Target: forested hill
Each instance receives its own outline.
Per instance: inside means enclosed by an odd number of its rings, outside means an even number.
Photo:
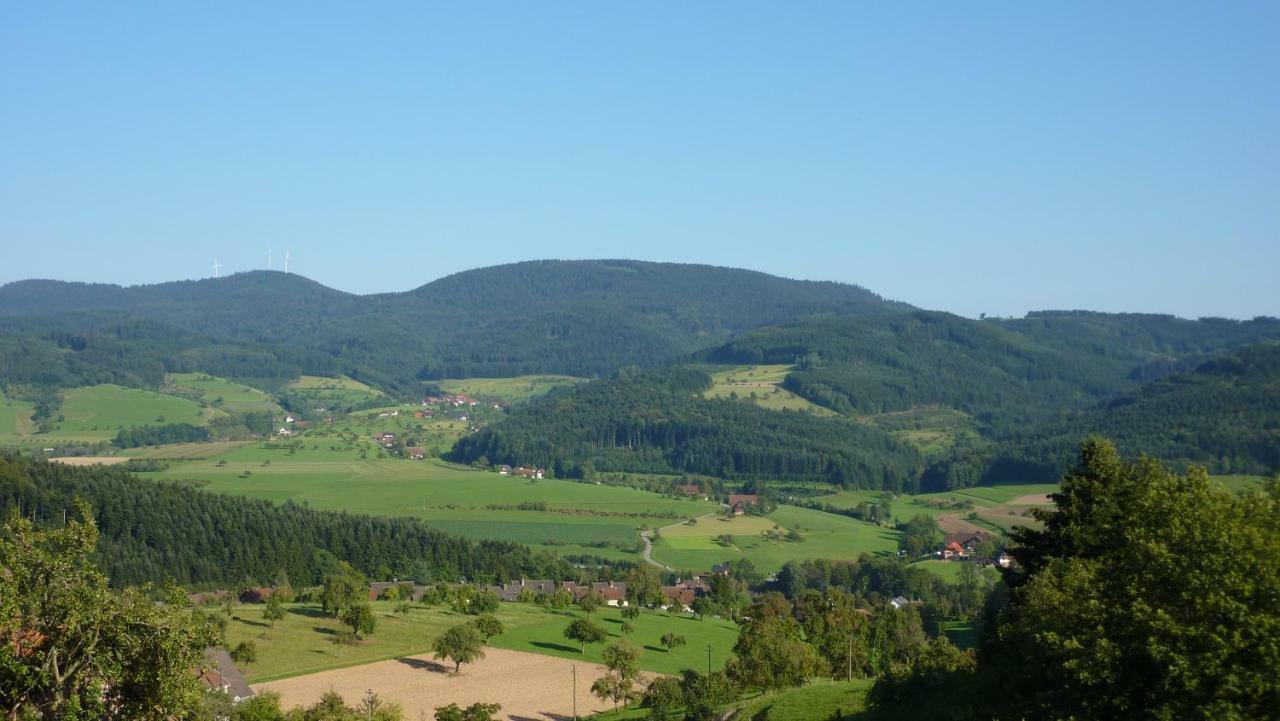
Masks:
[[[513,543],[490,541],[476,543],[428,528],[415,520],[349,515],[198,491],[180,485],[140,480],[122,469],[101,466],[74,467],[0,453],[0,516],[14,511],[48,525],[60,524],[63,512],[73,513],[76,500],[88,502],[101,535],[97,551],[98,563],[117,588],[170,578],[181,584],[236,586],[266,584],[284,576],[299,586],[314,584],[341,559],[371,577],[454,581],[460,576],[499,582],[522,577],[567,578],[573,571],[564,560]]]
[[[1016,435],[1000,455],[1012,463],[1041,464],[1054,472],[1072,457],[1080,439],[1093,434],[1113,439],[1121,453],[1131,456],[1144,453],[1171,461],[1195,463],[1218,473],[1270,474],[1280,468],[1280,343],[1246,347],[1233,354],[1206,362],[1192,371],[1173,374],[1145,385],[1136,391],[1113,398],[1103,406],[1075,414]]]
[[[809,400],[847,414],[868,415],[929,406],[952,407],[976,417],[990,433],[1001,434],[1065,412],[1089,408],[1113,396],[1135,390],[1140,383],[1180,369],[1191,368],[1215,353],[1226,352],[1249,343],[1280,339],[1280,319],[1262,318],[1242,322],[1219,319],[1192,321],[1167,316],[1083,313],[1039,313],[1017,321],[976,321],[941,312],[916,311],[889,315],[857,317],[819,317],[753,331],[703,354],[709,362],[797,364],[784,386]]]
[[[653,365],[722,342],[738,332],[821,313],[852,314],[896,312],[907,307],[850,284],[790,280],[739,269],[629,261],[537,261],[473,270],[443,278],[408,292],[361,296],[342,293],[296,275],[258,271],[221,278],[132,287],[50,281],[21,281],[0,287],[0,334],[19,336],[35,345],[53,339],[56,352],[119,338],[118,328],[142,321],[173,329],[173,343],[151,343],[156,361],[171,366],[182,352],[218,345],[272,355],[276,364],[289,364],[310,372],[345,372],[392,388],[439,377],[498,376],[545,372],[587,375],[606,374],[627,364]],[[235,377],[271,376],[249,371]]]
[[[706,474],[740,480],[787,479],[821,481],[847,487],[915,491],[923,461],[914,449],[877,428],[848,419],[801,412],[768,410],[747,402],[701,397],[712,381],[703,370],[692,367],[673,367],[654,371],[623,371],[614,376],[545,397],[513,409],[503,421],[458,441],[452,458],[462,462],[534,464],[550,468],[558,475],[589,478],[596,471]]]

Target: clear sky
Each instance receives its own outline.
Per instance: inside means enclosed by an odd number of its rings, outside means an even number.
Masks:
[[[30,277],[134,283],[206,276],[216,255],[227,272],[265,267],[268,249],[292,251],[292,271],[356,293],[407,289],[451,272],[523,259],[618,257],[735,265],[792,277],[852,281],[892,298],[972,316],[1058,307],[1170,312],[1186,316],[1280,314],[1280,3],[966,2],[429,3],[0,3],[0,282]]]

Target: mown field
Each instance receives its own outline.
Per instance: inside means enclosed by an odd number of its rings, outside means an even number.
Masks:
[[[713,386],[703,394],[708,398],[734,398],[749,400],[762,407],[777,410],[789,410],[808,411],[822,415],[835,415],[833,411],[813,403],[781,387],[781,383],[792,369],[792,365],[758,365],[754,366],[736,366],[712,372]]]
[[[854,560],[864,553],[875,555],[894,553],[897,547],[898,532],[844,516],[790,506],[782,506],[767,516],[739,516],[730,521],[719,515],[699,520],[696,525],[681,525],[663,528],[652,553],[654,560],[677,569],[703,570],[715,564],[745,558],[751,560],[761,572],[768,573],[778,570],[788,561],[815,558],[838,560]],[[793,530],[799,532],[802,540],[785,540],[786,532]],[[726,545],[716,539],[724,535],[732,536],[732,543]],[[775,534],[782,538],[766,538]]]
[[[429,653],[436,637],[449,627],[474,619],[443,606],[429,607],[413,603],[407,616],[394,613],[398,602],[380,601],[372,603],[378,621],[375,632],[353,646],[334,643],[345,627],[312,604],[285,604],[286,616],[273,626],[262,618],[263,605],[236,605],[225,636],[231,648],[243,641],[253,641],[257,651],[257,661],[241,666],[251,684],[416,654]],[[714,669],[722,667],[737,637],[736,624],[711,617],[700,621],[686,613],[676,617],[665,612],[645,610],[633,623],[635,632],[625,635],[642,650],[641,667],[649,671],[674,674],[685,668],[706,669],[708,644]],[[542,609],[534,604],[502,603],[496,614],[506,627],[506,633],[490,640],[491,646],[600,663],[604,645],[622,637],[620,612],[616,609],[601,609],[591,616],[610,633],[605,644],[590,645],[582,655],[577,645],[562,636],[565,627],[582,612],[575,609],[560,611]],[[687,644],[668,653],[658,639],[670,631],[685,636]]]
[[[232,413],[261,412],[282,413],[282,410],[270,395],[260,390],[222,378],[203,373],[171,373],[166,375],[164,392],[185,397]]]
[[[464,394],[477,400],[499,400],[509,403],[519,403],[544,394],[558,388],[571,386],[584,381],[585,379],[572,376],[556,375],[527,375],[509,378],[477,378],[440,380],[434,383],[449,394]]]
[[[353,379],[345,377],[337,378],[303,375],[296,381],[287,386],[286,391],[290,395],[304,399],[308,406],[328,409],[353,407],[364,404],[383,395],[380,391]]]
[[[201,460],[175,462],[165,471],[140,475],[162,480],[197,479],[208,481],[205,490],[283,502],[289,500],[315,508],[376,515],[416,517],[436,527],[475,539],[493,538],[520,542],[563,553],[585,553],[634,559],[640,527],[663,525],[716,510],[715,503],[666,497],[630,488],[545,479],[536,481],[432,461],[414,461],[376,457],[376,452],[360,457],[361,451],[336,438],[305,438],[301,450],[291,450],[283,444],[249,443]],[[545,510],[537,509],[527,504],[545,504]],[[596,543],[617,545],[595,549]]]
[[[828,721],[841,718],[864,709],[866,695],[873,683],[873,679],[855,679],[851,681],[817,681],[805,686],[761,695],[742,704],[736,718],[757,721]]]
[[[0,420],[0,445],[35,445],[74,442],[92,443],[110,440],[122,429],[137,426],[160,425],[172,423],[206,424],[211,418],[224,414],[219,410],[202,408],[198,403],[178,396],[108,384],[68,389],[62,392],[60,405],[54,414],[53,429],[48,433],[37,434],[29,418],[31,411],[30,404],[13,401],[5,406],[4,420]]]

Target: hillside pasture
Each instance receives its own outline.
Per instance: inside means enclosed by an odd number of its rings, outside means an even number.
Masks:
[[[255,412],[281,413],[281,409],[270,395],[258,389],[223,378],[203,373],[168,373],[165,378],[164,392],[185,397],[232,413]]]
[[[157,426],[175,423],[206,425],[211,418],[224,415],[220,410],[202,408],[192,400],[162,393],[107,384],[69,389],[62,393],[60,405],[54,415],[53,431],[24,437],[15,435],[15,440],[44,444],[74,442],[94,443],[111,440],[122,429],[138,426]]]
[[[711,371],[713,386],[702,394],[707,398],[734,398],[750,401],[762,407],[774,410],[790,410],[811,412],[821,415],[836,415],[833,411],[813,403],[782,387],[782,383],[792,369],[792,365],[756,365],[752,366],[735,366]]]
[[[464,394],[472,398],[485,401],[496,400],[510,404],[523,402],[545,394],[555,389],[575,385],[586,379],[571,376],[548,374],[544,375],[527,375],[508,378],[484,378],[446,379],[434,382],[448,394]]]
[[[0,443],[13,443],[28,439],[36,430],[35,423],[31,421],[31,416],[34,412],[34,407],[32,403],[8,397],[0,386]]]
[[[854,560],[862,554],[881,555],[895,552],[899,532],[844,516],[785,505],[766,516],[740,516],[728,521],[719,516],[701,519],[696,525],[681,525],[664,527],[652,553],[654,560],[676,569],[709,570],[714,564],[748,558],[763,574],[776,571],[789,561],[816,558],[835,560]],[[792,530],[799,532],[802,541],[786,540],[785,534]],[[732,537],[732,543],[726,546],[715,539],[726,534]],[[765,534],[776,534],[781,537],[768,539]]]
[[[874,679],[855,679],[851,681],[817,681],[804,686],[756,696],[740,705],[740,711],[732,718],[756,721],[829,721],[833,719],[844,719],[864,709],[866,695],[873,683]]]
[[[376,457],[376,452],[338,438],[305,438],[299,444],[261,443],[242,445],[202,460],[175,462],[165,471],[140,475],[163,480],[196,479],[207,481],[205,490],[283,502],[289,500],[317,509],[385,516],[411,516],[441,529],[475,539],[497,538],[530,544],[561,553],[597,552],[617,558],[624,554],[635,560],[639,528],[660,526],[714,511],[717,504],[698,500],[675,499],[627,487],[607,486],[551,479],[531,480],[431,460],[421,461]]]
[[[383,396],[382,392],[363,383],[347,377],[334,378],[308,375],[301,375],[299,379],[288,385],[285,390],[290,395],[303,400],[308,406],[308,411],[318,408],[333,409],[342,409],[360,406]]]

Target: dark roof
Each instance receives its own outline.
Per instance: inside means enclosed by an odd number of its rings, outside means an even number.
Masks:
[[[243,699],[253,696],[254,692],[235,665],[226,649],[214,647],[205,649],[202,660],[202,666],[198,672],[201,681],[210,688],[224,691],[234,698]]]

